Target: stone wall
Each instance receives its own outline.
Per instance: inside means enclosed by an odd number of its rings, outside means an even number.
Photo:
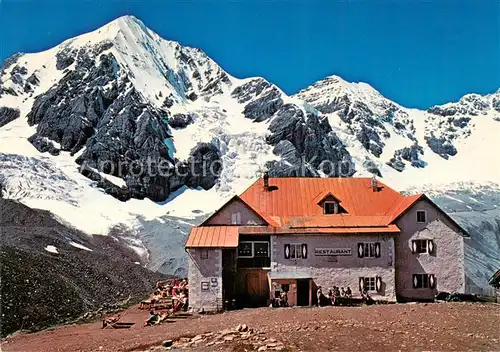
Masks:
[[[405,299],[432,299],[438,291],[455,292],[465,292],[464,251],[464,239],[459,229],[451,222],[433,204],[423,199],[413,206],[397,223],[402,231],[400,235],[396,237],[396,277],[398,296]],[[436,279],[436,285],[434,289],[426,288],[413,289],[413,274],[434,274]],[[432,254],[425,253],[415,254],[411,251],[412,239],[432,239],[435,247]],[[417,223],[416,216],[418,210],[425,210],[427,223]]]
[[[222,304],[222,250],[210,248],[188,248],[189,266],[189,306],[197,310],[202,308],[206,311],[216,311],[218,307],[217,303]]]
[[[298,271],[310,274],[316,286],[322,286],[324,291],[334,286],[343,287],[350,287],[355,297],[359,296],[359,278],[380,276],[382,280],[382,290],[378,292],[369,292],[374,299],[392,301],[396,300],[395,283],[394,252],[394,241],[392,235],[372,235],[284,235],[272,236],[271,269],[275,272],[283,272]],[[357,247],[358,242],[381,242],[381,254],[379,258],[358,258]],[[284,245],[294,243],[301,244],[305,242],[308,246],[308,252],[307,259],[285,259],[284,252]],[[351,248],[351,256],[339,256],[335,258],[327,256],[315,256],[315,248]]]

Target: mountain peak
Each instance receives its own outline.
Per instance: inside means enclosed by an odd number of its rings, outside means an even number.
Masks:
[[[117,18],[100,28],[100,29],[107,28],[116,28],[117,30],[132,29],[140,29],[144,31],[148,31],[149,30],[141,20],[140,20],[136,17],[132,15],[125,15]]]

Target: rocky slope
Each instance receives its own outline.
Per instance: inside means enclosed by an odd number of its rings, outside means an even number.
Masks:
[[[500,189],[499,158],[494,148],[500,128],[500,92],[484,96],[470,94],[456,102],[422,111],[403,107],[384,97],[372,87],[363,83],[349,83],[334,75],[324,79],[290,97],[264,78],[237,79],[227,73],[203,52],[159,37],[136,18],[128,16],[118,19],[97,30],[66,41],[58,46],[42,53],[15,55],[2,64],[0,75],[0,186],[5,196],[35,207],[51,210],[62,219],[89,234],[107,234],[117,224],[128,230],[127,243],[155,269],[178,274],[185,273],[185,256],[182,247],[190,225],[195,224],[234,193],[239,193],[267,168],[273,176],[365,176],[374,173],[399,190],[432,191],[439,204],[446,205],[440,200],[461,195],[457,206],[465,205],[462,224],[472,231],[493,221],[500,198],[481,211],[473,208],[478,198]],[[476,277],[484,286],[484,278],[500,259],[495,253],[487,256],[490,266],[474,263],[471,272],[481,271]],[[488,246],[483,238],[470,246],[482,254]],[[466,189],[478,190],[473,196],[467,196]],[[491,236],[500,236],[494,226]]]
[[[151,272],[138,263],[139,258],[126,244],[118,230],[108,237],[101,236],[93,237],[84,234],[57,221],[49,212],[30,208],[15,201],[0,198],[0,233],[2,240],[0,246],[1,276],[1,289],[2,337],[19,329],[34,330],[77,318],[124,301],[133,301],[149,293],[157,280],[165,275]]]

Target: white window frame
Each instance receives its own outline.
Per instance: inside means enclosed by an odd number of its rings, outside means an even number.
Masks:
[[[263,243],[267,244],[267,246],[269,257],[270,259],[270,243],[266,241],[240,241],[239,244],[246,243],[251,243],[251,255],[249,256],[240,256],[237,251],[237,257],[240,258],[266,258],[264,257],[255,257],[255,243]]]
[[[339,205],[337,201],[324,201],[323,206],[323,213],[326,215],[338,214],[339,212]],[[333,204],[334,206],[334,212],[332,213],[327,213],[326,210],[326,205],[328,204]]]
[[[376,282],[376,277],[364,277],[363,280],[364,280],[363,285],[363,289],[366,291],[371,292],[375,292],[377,291]],[[372,285],[373,283],[373,287],[371,287]],[[366,283],[368,282],[369,284]]]
[[[241,212],[236,212],[231,214],[231,224],[234,225],[240,225],[242,223],[241,220]]]
[[[412,241],[415,241],[416,245],[416,249],[415,254],[424,254],[429,253],[429,239],[416,239]],[[425,243],[425,251],[421,252],[418,251],[419,245],[417,244],[420,243]],[[421,247],[423,246],[421,245],[419,246]]]
[[[416,213],[416,222],[420,224],[424,224],[427,223],[427,214],[426,210],[417,210]],[[418,218],[419,218],[418,214],[423,212],[424,214],[424,216],[425,220],[423,221],[419,221]]]
[[[294,259],[292,260],[299,259],[303,259],[302,256],[302,243],[290,243],[290,259]],[[292,246],[295,248],[294,257],[292,257]],[[300,257],[298,257],[296,253],[299,253]]]
[[[240,258],[253,258],[254,256],[254,249],[253,242],[251,241],[240,241],[239,244],[248,243],[252,244],[251,245],[251,255],[249,256],[243,256],[239,255],[239,251],[237,249],[237,257]]]
[[[432,274],[424,273],[417,273],[412,275],[412,281],[413,279],[413,275],[417,275],[422,277],[421,283],[422,283],[422,286],[420,287],[416,287],[413,289],[430,289],[430,275]],[[424,282],[427,282],[427,287],[424,286],[426,285],[423,285]],[[424,278],[425,277],[428,279],[424,280]],[[412,286],[413,288],[413,285]]]
[[[249,241],[247,242],[252,242],[252,254],[254,258],[267,258],[265,257],[256,257],[255,254],[255,244],[258,243],[262,243],[267,244],[267,250],[269,259],[270,257],[270,243],[266,241]]]
[[[375,248],[376,242],[362,242],[363,244],[363,258],[376,258],[375,252]],[[368,253],[372,255],[365,255],[365,251],[367,245],[368,247]]]

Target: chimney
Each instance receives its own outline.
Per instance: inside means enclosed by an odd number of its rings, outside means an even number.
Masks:
[[[375,173],[372,177],[371,181],[371,185],[373,192],[377,192],[378,190],[378,186],[377,181]]]
[[[269,175],[267,171],[265,172],[264,172],[263,176],[264,186],[265,190],[268,190],[269,188]]]

